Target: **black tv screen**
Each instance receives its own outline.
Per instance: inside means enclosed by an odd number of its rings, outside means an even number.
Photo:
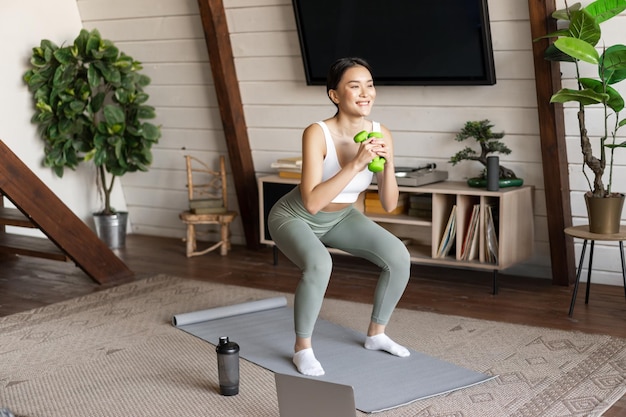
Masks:
[[[487,0],[449,0],[433,1],[411,0],[293,0],[293,4],[305,71],[307,85],[325,85],[328,68],[338,58],[352,56],[364,58],[372,67],[375,84],[392,85],[493,85],[496,81],[488,13]]]

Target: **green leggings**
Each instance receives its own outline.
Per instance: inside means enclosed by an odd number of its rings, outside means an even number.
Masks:
[[[295,187],[292,191],[281,198],[270,211],[268,218],[268,227],[272,238],[277,246],[303,273],[295,293],[294,312],[295,333],[299,337],[306,338],[311,337],[323,300],[332,270],[332,259],[326,246],[339,249],[370,261],[382,269],[375,292],[371,320],[376,323],[386,325],[408,282],[410,274],[410,258],[407,248],[398,238],[365,216],[352,206],[336,212],[322,212],[312,215],[303,206],[299,187]]]

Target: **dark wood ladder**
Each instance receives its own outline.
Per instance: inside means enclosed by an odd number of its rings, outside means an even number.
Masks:
[[[0,253],[23,255],[62,261],[72,261],[96,282],[103,284],[130,278],[134,275],[122,260],[118,258],[104,242],[53,193],[0,139]],[[6,226],[37,228],[45,234],[47,238],[7,233]],[[3,196],[10,200],[16,208],[4,207]]]

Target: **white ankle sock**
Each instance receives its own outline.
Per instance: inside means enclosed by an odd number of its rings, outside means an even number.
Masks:
[[[325,372],[320,363],[316,358],[313,352],[312,348],[307,348],[299,351],[294,354],[293,358],[293,362],[296,366],[299,372],[305,375],[312,376],[321,376],[325,374]]]
[[[387,352],[393,355],[401,357],[406,357],[410,356],[410,351],[404,347],[391,340],[386,334],[382,333],[377,335],[367,337],[364,345],[366,349],[375,350],[382,350]]]

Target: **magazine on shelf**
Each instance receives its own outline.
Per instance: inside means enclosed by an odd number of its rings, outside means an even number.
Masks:
[[[496,232],[496,228],[497,226],[494,220],[493,206],[486,206],[485,231],[485,259],[487,262],[497,264],[498,260],[498,240]]]
[[[447,256],[455,242],[456,232],[456,204],[452,208],[448,221],[437,252],[437,257],[442,258]]]
[[[472,260],[476,259],[478,255],[479,230],[480,204],[474,204],[473,208],[461,251],[461,260]]]

